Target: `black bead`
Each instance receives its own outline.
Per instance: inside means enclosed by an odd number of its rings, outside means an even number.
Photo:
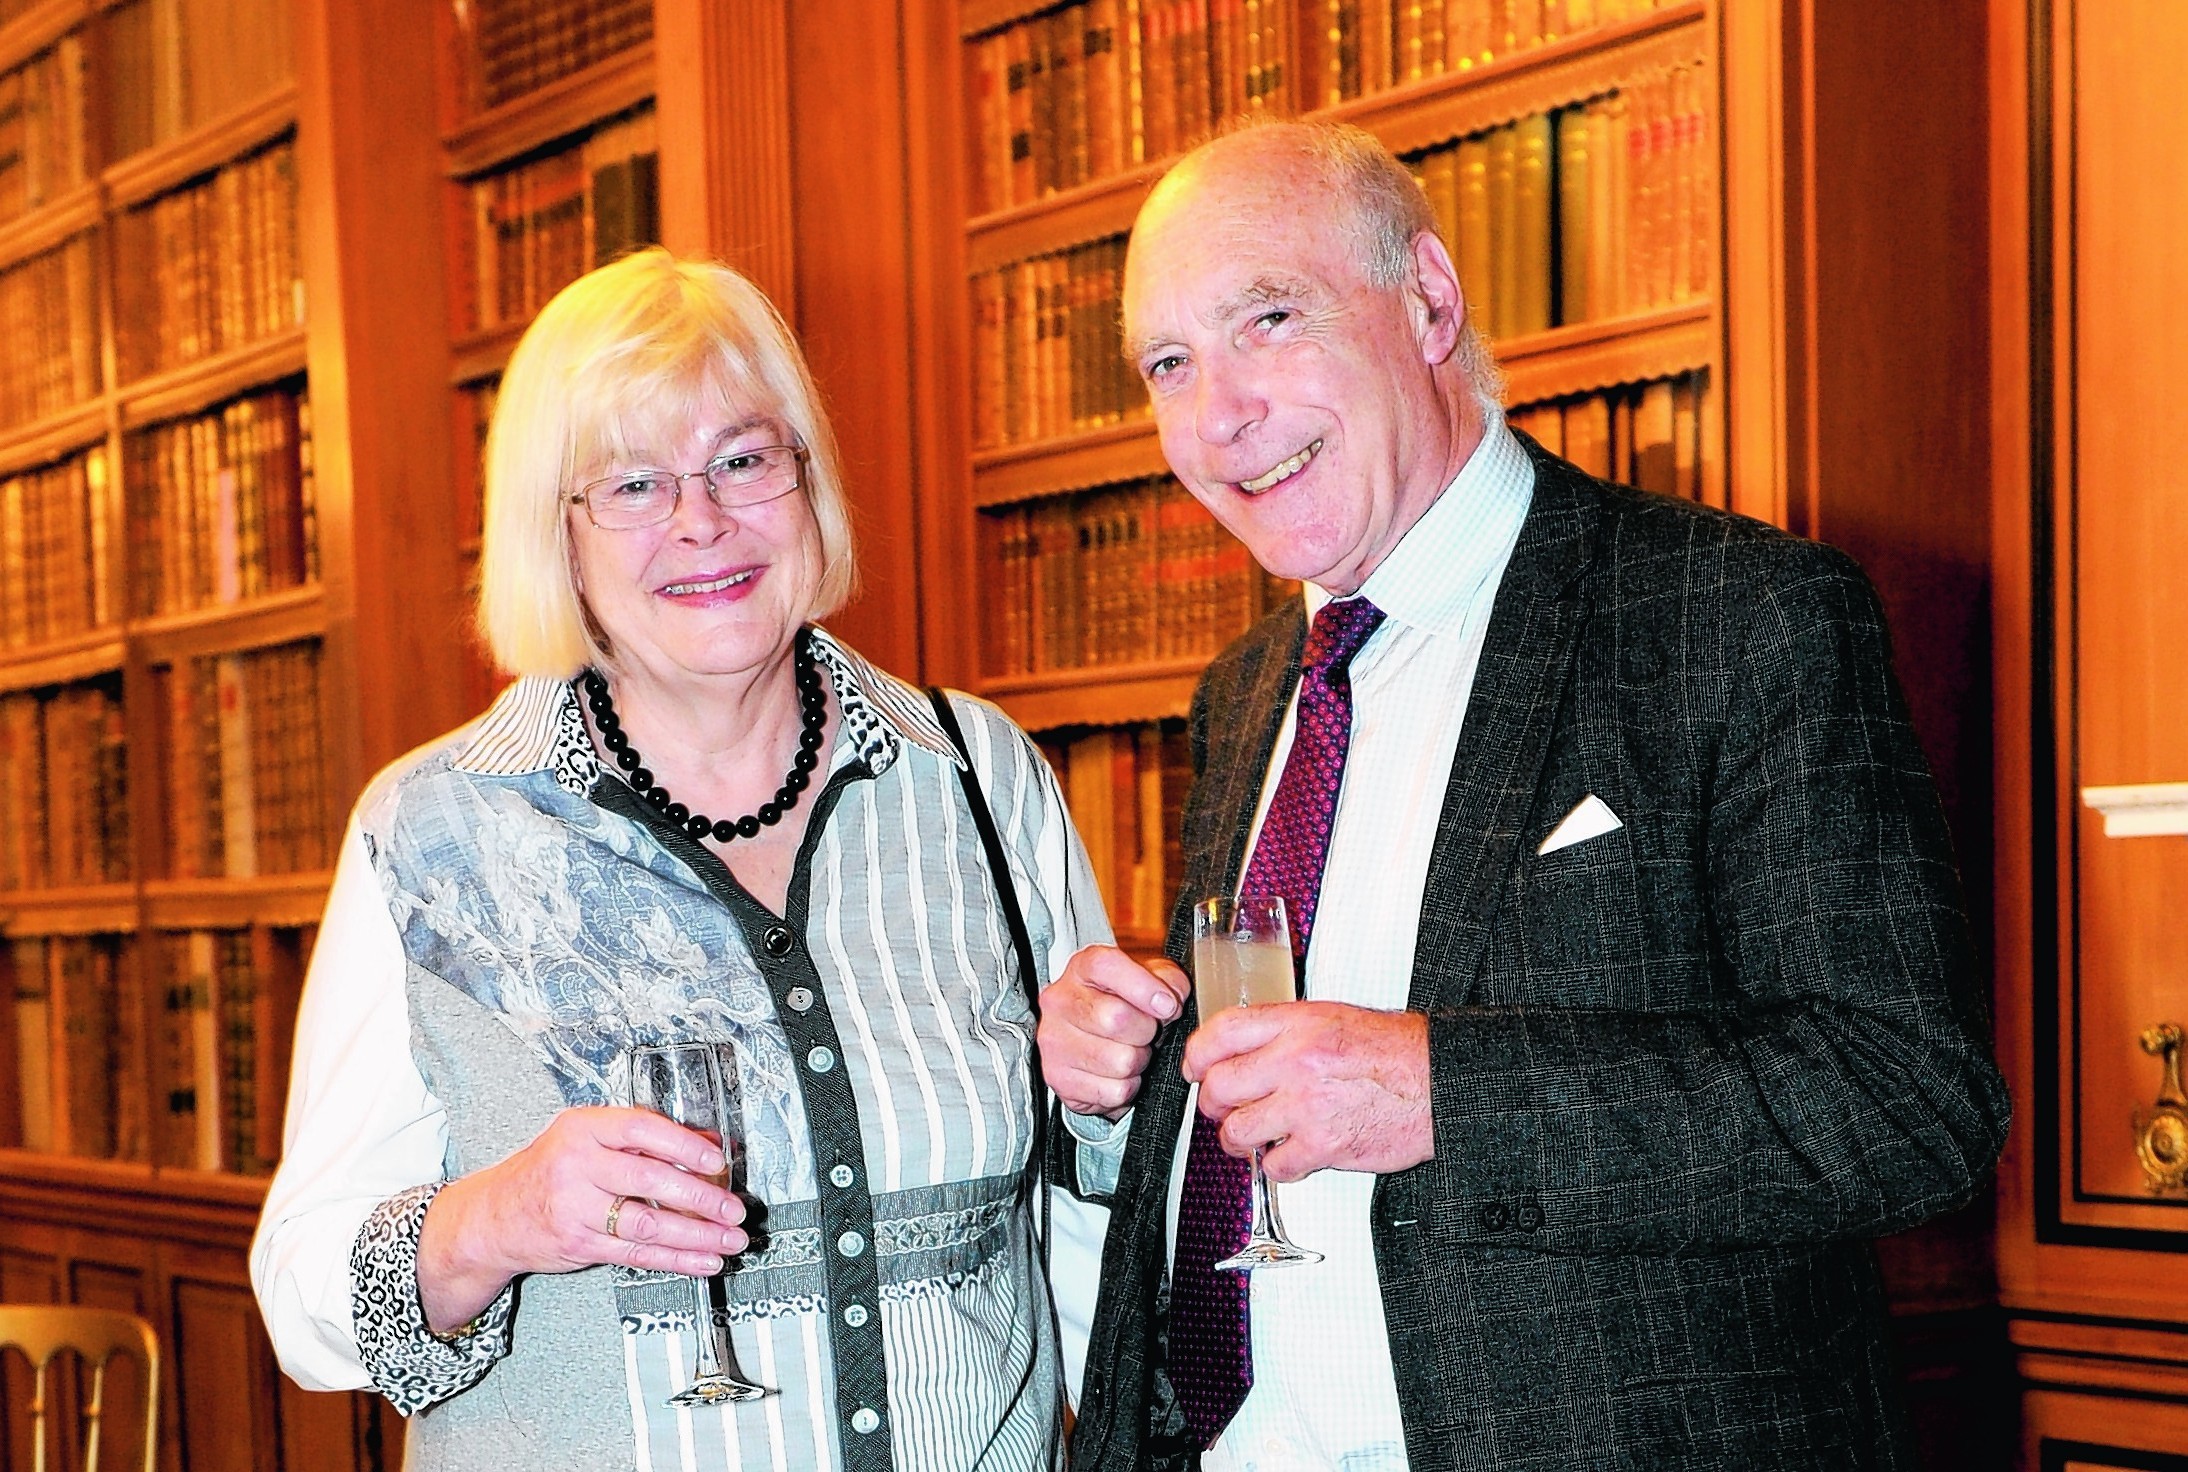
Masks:
[[[759,833],[761,825],[759,819],[752,815],[747,815],[736,820],[735,826],[738,836],[748,839],[755,837]]]
[[[785,800],[786,804],[795,801],[796,794],[801,793],[809,786],[811,778],[805,769],[792,770],[786,777],[783,791],[789,795]]]
[[[797,754],[794,760],[794,768],[797,773],[802,775],[813,771],[817,767],[818,757],[815,751],[811,749],[801,749]]]
[[[645,792],[645,798],[648,803],[655,807],[657,811],[665,811],[670,804],[669,795],[665,788],[655,787]]]
[[[714,827],[710,820],[702,815],[693,814],[684,823],[686,832],[695,839],[704,839]]]
[[[633,771],[640,766],[640,756],[635,750],[630,748],[627,742],[615,751],[615,758],[618,766],[627,772]]]
[[[725,844],[730,843],[736,836],[735,824],[729,820],[716,820],[712,825],[711,831],[715,841]]]
[[[765,802],[758,808],[756,816],[763,825],[773,826],[779,822],[782,816],[782,809],[776,802]]]
[[[627,735],[618,727],[610,728],[604,722],[602,728],[603,744],[611,753],[622,754],[629,750],[630,744]]]
[[[631,770],[629,774],[630,785],[640,793],[645,793],[654,786],[654,778],[650,770],[641,765]]]
[[[666,800],[662,811],[671,823],[680,826],[690,817],[690,811],[684,803]],[[665,789],[655,789],[662,793],[663,799],[668,798]]]
[[[813,752],[818,750],[822,744],[823,734],[818,730],[809,727],[802,731],[799,744],[802,751]]]

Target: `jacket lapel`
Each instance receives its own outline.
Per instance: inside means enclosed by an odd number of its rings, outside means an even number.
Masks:
[[[1600,511],[1584,477],[1522,436],[1537,471],[1533,500],[1497,595],[1451,771],[1425,889],[1409,999],[1412,1011],[1460,1005],[1471,999],[1495,907],[1535,801],[1539,777],[1570,673],[1587,601],[1580,577],[1592,561]]]

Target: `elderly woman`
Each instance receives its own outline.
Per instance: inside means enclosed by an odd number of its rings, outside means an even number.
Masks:
[[[953,696],[957,742],[922,692],[883,674],[811,621],[842,605],[854,586],[850,528],[830,429],[795,345],[765,299],[735,272],[650,250],[593,272],[551,301],[510,358],[489,443],[481,622],[497,662],[520,677],[481,718],[398,762],[372,782],[350,821],[301,1009],[285,1145],[252,1254],[253,1279],[283,1368],[311,1388],[375,1387],[409,1416],[412,1465],[439,1468],[1046,1468],[1056,1460],[1061,1368],[1029,1207],[1038,1096],[1012,895],[1040,981],[1107,929],[1079,842],[1037,750],[992,706]],[[623,1103],[632,1047],[690,1039],[733,1043],[748,1153],[744,1195],[713,1183],[725,1163],[715,1140]],[[690,1284],[725,1267],[727,1350],[765,1397],[693,1410],[667,1404],[691,1375],[698,1317]],[[989,850],[960,778],[965,753],[1000,841]],[[1062,1239],[1085,1242],[1089,1224],[1059,1219]]]

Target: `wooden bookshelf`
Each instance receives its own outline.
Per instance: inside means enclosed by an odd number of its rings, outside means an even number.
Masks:
[[[0,649],[0,696],[18,715],[96,688],[115,719],[102,756],[70,756],[76,780],[110,760],[126,785],[74,791],[56,767],[46,801],[0,823],[57,825],[95,803],[99,833],[123,823],[126,877],[0,889],[0,946],[102,946],[119,1037],[152,1048],[162,1021],[160,947],[194,935],[219,938],[226,964],[248,968],[251,1023],[218,1066],[249,1082],[221,1111],[223,1169],[153,1163],[172,1059],[153,1058],[103,1086],[59,1026],[61,998],[39,995],[10,956],[0,1003],[0,1299],[94,1301],[136,1309],[175,1347],[163,1392],[163,1467],[376,1467],[385,1440],[377,1402],[345,1396],[331,1413],[278,1379],[259,1327],[242,1260],[278,1136],[296,991],[329,878],[324,857],[294,872],[183,878],[167,872],[177,793],[165,696],[178,668],[314,669],[315,684],[256,691],[245,700],[318,701],[289,752],[238,755],[246,770],[288,772],[280,855],[330,852],[360,773],[453,721],[453,700],[416,687],[407,651],[454,623],[455,563],[438,570],[432,536],[380,538],[383,501],[428,483],[394,466],[445,463],[446,430],[411,412],[375,357],[381,337],[444,331],[438,266],[355,243],[368,230],[410,241],[438,238],[438,196],[431,174],[413,176],[411,205],[388,208],[387,181],[370,173],[401,157],[406,76],[430,137],[431,73],[418,64],[374,70],[371,98],[337,99],[327,84],[331,29],[370,29],[341,48],[343,70],[415,43],[393,16],[350,15],[347,0],[256,0],[276,22],[256,26],[236,63],[252,78],[276,62],[267,46],[295,36],[279,82],[168,98],[145,147],[108,158],[105,88],[125,82],[112,33],[132,7],[76,2],[42,4],[0,28],[0,69],[31,64],[64,42],[102,60],[86,67],[80,98],[83,178],[0,225],[0,272],[76,240],[90,241],[91,309],[71,330],[89,337],[94,389],[60,410],[0,428],[0,550],[8,546],[9,483],[82,458],[81,506],[40,513],[52,569],[75,565],[97,622],[83,631]],[[141,535],[146,508],[174,506],[206,538],[190,555],[246,569],[264,555],[268,498],[285,497],[292,585],[240,593],[213,573],[206,592],[153,607],[141,592],[158,553]],[[40,1074],[53,1089],[105,1088],[137,1124],[110,1143],[128,1158],[89,1158],[57,1095],[39,1110],[65,1154],[21,1148]],[[127,255],[125,225],[198,190],[188,243],[164,226],[138,233],[159,263]],[[164,324],[194,335],[159,345],[158,366],[124,379],[121,334]],[[249,405],[310,401],[285,430]],[[160,435],[194,458],[171,465],[139,458]],[[295,650],[303,664],[252,666],[268,650]],[[129,303],[146,290],[164,294],[156,318]],[[384,617],[371,606],[391,586],[402,591]],[[233,1350],[217,1375],[205,1363],[216,1345]],[[182,17],[192,0],[143,0]],[[420,3],[412,25],[429,33],[431,8]],[[6,563],[0,586],[29,570]],[[27,1048],[50,1059],[33,1074]]]

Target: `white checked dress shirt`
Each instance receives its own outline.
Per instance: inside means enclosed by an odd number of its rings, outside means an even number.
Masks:
[[[1406,1006],[1419,918],[1436,826],[1497,590],[1532,497],[1534,469],[1498,414],[1454,481],[1359,590],[1389,616],[1350,664],[1355,719],[1304,976],[1307,997],[1398,1011]],[[1280,1208],[1291,1239],[1326,1255],[1323,1263],[1255,1272],[1250,1305],[1254,1384],[1235,1418],[1203,1457],[1203,1472],[1376,1472],[1407,1467],[1407,1460],[1371,1236],[1372,1173],[1325,1171],[1279,1188]],[[1255,821],[1255,839],[1292,745],[1295,706],[1279,731]],[[1082,1151],[1082,1175],[1091,1181],[1112,1178],[1126,1129]],[[1173,1243],[1197,1088],[1173,1162],[1167,1221]],[[1305,593],[1309,620],[1331,596],[1311,584]],[[1071,1120],[1082,1143],[1099,1134],[1095,1122]]]

